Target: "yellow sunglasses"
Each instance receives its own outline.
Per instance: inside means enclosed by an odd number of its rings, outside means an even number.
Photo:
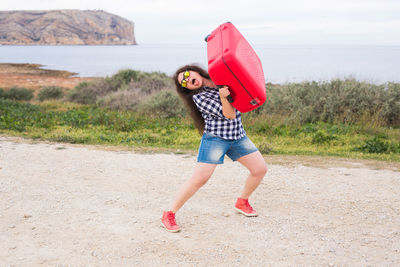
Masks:
[[[183,74],[183,78],[181,82],[181,86],[185,88],[187,87],[188,82],[187,78],[188,79],[190,75],[190,72],[186,70]]]

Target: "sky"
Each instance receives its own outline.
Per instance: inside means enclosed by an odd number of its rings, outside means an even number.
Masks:
[[[45,10],[62,9],[103,10],[121,16],[135,23],[135,36],[138,44],[197,44],[204,41],[205,36],[221,24],[228,21],[232,22],[251,44],[294,45],[400,45],[400,0],[262,0],[248,0],[244,1],[234,0],[163,0],[67,0],[0,0],[0,11],[11,10]]]

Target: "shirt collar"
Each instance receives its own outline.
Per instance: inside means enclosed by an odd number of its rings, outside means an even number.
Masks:
[[[214,90],[214,91],[219,89],[217,88],[210,87],[206,86],[203,86],[203,89],[206,90]]]

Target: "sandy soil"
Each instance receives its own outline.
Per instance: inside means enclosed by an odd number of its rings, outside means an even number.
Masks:
[[[175,234],[166,232],[160,225],[162,210],[167,207],[182,183],[191,175],[195,162],[194,154],[152,153],[99,147],[37,142],[0,135],[0,265],[33,266],[172,266],[400,266],[400,176],[397,165],[363,161],[322,158],[315,158],[265,157],[269,167],[269,173],[250,200],[260,217],[247,218],[234,212],[233,205],[242,188],[247,172],[245,168],[229,160],[217,169],[210,181],[176,215],[183,232]]]
[[[68,89],[71,89],[83,81],[89,81],[95,79],[90,77],[73,77],[77,73],[73,73],[66,71],[45,69],[41,64],[22,64],[4,63],[0,63],[0,88],[22,87],[24,88],[33,89],[35,94],[41,89],[46,86],[56,86]]]

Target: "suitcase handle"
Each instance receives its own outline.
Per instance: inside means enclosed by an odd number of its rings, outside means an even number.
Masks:
[[[226,97],[229,103],[233,103],[234,101],[234,100],[231,95],[229,95]],[[224,87],[221,85],[216,86],[219,88],[220,88]]]

